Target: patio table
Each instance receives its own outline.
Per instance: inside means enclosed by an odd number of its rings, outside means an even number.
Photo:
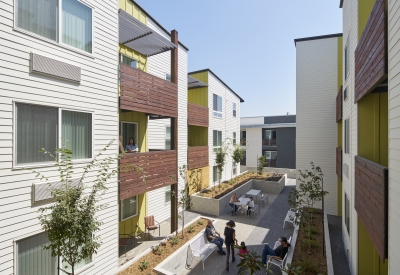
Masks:
[[[256,202],[258,203],[259,201],[259,197],[261,194],[262,190],[250,189],[252,190],[250,190],[245,194],[248,196],[252,196],[256,198]]]
[[[235,202],[234,204],[242,207],[243,210],[244,208],[250,200],[250,198],[239,198],[239,202]],[[246,212],[247,211],[243,212],[246,213]]]

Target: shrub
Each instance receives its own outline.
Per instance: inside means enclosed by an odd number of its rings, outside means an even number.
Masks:
[[[308,258],[303,256],[298,262],[292,264],[292,265],[296,265],[301,266],[301,270],[304,272],[308,272],[316,274],[318,274],[318,269],[315,263],[311,262]]]
[[[203,222],[199,220],[197,223],[197,225],[201,226],[202,224],[203,226]]]
[[[192,233],[194,230],[194,226],[189,226],[187,230],[188,233]]]
[[[160,255],[162,254],[163,250],[160,246],[156,246],[153,251],[155,254]]]
[[[179,242],[179,241],[178,237],[175,236],[171,238],[170,241],[172,244],[178,244]]]
[[[149,262],[148,262],[144,260],[145,261],[141,261],[139,267],[141,270],[142,271],[146,269],[147,269]]]

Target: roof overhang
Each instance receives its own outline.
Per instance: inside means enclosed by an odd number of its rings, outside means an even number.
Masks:
[[[203,87],[208,87],[208,84],[205,83],[189,75],[188,76],[188,89],[198,88]]]
[[[242,129],[247,128],[283,128],[296,127],[296,123],[279,123],[275,124],[258,124],[244,125],[240,125],[241,130]]]
[[[176,45],[141,22],[123,10],[119,8],[119,43],[123,44],[128,47],[146,56],[150,56],[169,51],[177,47]]]

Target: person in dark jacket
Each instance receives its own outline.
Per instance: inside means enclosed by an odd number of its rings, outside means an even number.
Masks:
[[[274,250],[268,245],[270,244],[265,244],[262,253],[262,261],[265,266],[267,261],[267,256],[269,255],[271,260],[273,259],[282,260],[284,260],[283,259],[287,253],[290,246],[290,243],[287,242],[287,238],[285,237],[281,237],[280,236],[279,241],[281,244]]]
[[[227,222],[226,225],[224,232],[225,238],[225,243],[227,251],[226,264],[226,270],[229,271],[229,259],[231,253],[232,255],[232,262],[235,262],[234,244],[236,243],[237,246],[237,239],[236,241],[235,231],[234,226],[235,228],[235,222],[232,220],[231,220]]]

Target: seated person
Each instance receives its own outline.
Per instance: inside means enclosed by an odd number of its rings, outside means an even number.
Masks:
[[[239,202],[241,201],[237,198],[236,193],[233,193],[231,197],[231,199],[229,203],[229,204],[232,208],[233,210],[231,212],[231,216],[235,214],[238,209],[238,207],[235,203],[235,202]]]
[[[247,215],[250,215],[250,209],[254,208],[254,202],[253,197],[250,197],[250,199],[248,203],[247,204]]]
[[[244,261],[244,257],[241,255],[248,254],[249,252],[249,251],[246,246],[244,241],[242,241],[240,247],[238,254],[241,260],[242,263]]]
[[[137,145],[136,145],[134,140],[131,136],[129,139],[129,143],[130,144],[126,145],[125,151],[130,153],[137,152],[138,152]]]
[[[288,251],[288,249],[291,245],[287,242],[287,238],[285,237],[281,237],[280,236],[279,241],[281,244],[274,250],[268,245],[270,244],[265,244],[262,253],[262,262],[265,266],[267,261],[266,260],[268,255],[270,256],[270,260],[274,259],[282,261]]]
[[[208,222],[205,231],[208,241],[217,245],[219,254],[224,255],[226,254],[222,247],[224,242],[224,239],[220,237],[219,231],[218,233],[215,229],[215,228],[212,223],[212,220],[208,220]]]

